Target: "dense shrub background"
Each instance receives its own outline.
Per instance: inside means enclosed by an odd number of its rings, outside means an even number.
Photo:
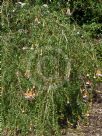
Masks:
[[[37,5],[48,4],[49,6],[52,10],[56,10],[58,11],[62,9],[66,12],[67,9],[70,9],[71,14],[70,18],[71,22],[78,23],[76,24],[82,25],[87,24],[86,29],[88,29],[91,34],[92,32],[92,37],[94,34],[96,38],[98,34],[98,37],[102,37],[102,23],[101,25],[102,21],[102,4],[101,0],[96,0],[98,1],[94,0],[95,1],[91,0],[85,0],[87,1],[81,0],[23,0],[19,2],[27,2],[32,6]],[[13,6],[17,5],[17,0],[8,0],[10,1],[5,1],[2,3],[9,3],[6,5],[10,6],[13,5]],[[93,24],[94,22],[94,27],[90,24]],[[19,6],[21,5],[19,4],[18,4]]]
[[[70,1],[42,1],[38,0],[40,1],[35,1],[33,6],[33,1],[21,1],[27,3],[23,6],[15,1],[4,1],[1,6],[1,23],[0,27],[1,31],[1,42],[0,42],[2,50],[2,92],[1,90],[2,98],[2,122],[3,134],[6,130],[9,136],[14,136],[15,133],[19,133],[23,136],[28,135],[31,133],[38,135],[36,136],[47,135],[60,135],[60,127],[71,126],[76,127],[79,120],[83,119],[88,109],[88,101],[83,100],[81,89],[85,89],[85,83],[87,79],[87,74],[89,74],[88,80],[94,81],[95,70],[101,67],[102,53],[101,55],[102,45],[101,37],[102,35],[101,15],[102,16],[101,8],[102,10],[100,1]],[[29,89],[31,90],[34,85],[36,88],[37,96],[33,101],[25,100],[24,93]],[[37,71],[36,66],[37,62],[40,62],[42,65],[42,70],[46,77],[54,77],[54,80],[43,80],[42,76],[39,76],[39,71]],[[92,85],[88,93],[92,95],[92,90],[95,85]],[[67,9],[70,9],[71,15],[66,14]],[[41,62],[43,57],[47,56],[43,64]],[[59,72],[59,77],[60,78],[56,77],[55,71]],[[53,61],[55,55],[57,59],[57,63]],[[48,7],[44,6],[45,3],[47,3]],[[68,77],[64,78],[67,72]],[[62,54],[56,50],[61,50]],[[66,70],[67,63],[69,64]]]

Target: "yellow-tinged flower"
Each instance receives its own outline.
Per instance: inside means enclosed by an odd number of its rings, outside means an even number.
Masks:
[[[30,78],[31,77],[31,73],[30,70],[26,70],[25,75],[24,73],[25,77]]]
[[[81,90],[83,100],[86,102],[87,102],[89,98],[89,94],[87,90],[83,89],[84,90]]]
[[[30,91],[28,93],[28,91],[25,93],[24,94],[25,99],[31,100],[35,98],[36,94],[34,92]]]
[[[37,16],[34,21],[35,21],[36,24],[40,24],[40,22]]]
[[[102,73],[101,70],[98,69],[96,72],[96,76],[98,77],[102,77]]]
[[[89,80],[87,80],[86,83],[86,85],[91,85],[93,83]]]
[[[33,88],[29,90],[29,88],[24,94],[25,99],[29,100],[33,100],[37,95],[37,93],[34,86],[33,87]]]

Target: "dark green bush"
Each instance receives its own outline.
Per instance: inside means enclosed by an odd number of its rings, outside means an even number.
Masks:
[[[88,108],[88,101],[87,103],[83,100],[83,96],[81,90],[82,86],[84,89],[85,79],[88,72],[90,80],[93,79],[95,68],[99,67],[98,66],[96,52],[94,45],[83,31],[79,27],[75,25],[71,25],[69,17],[67,17],[60,11],[52,11],[51,13],[49,7],[39,6],[30,6],[28,3],[22,7],[19,5],[6,5],[6,3],[2,6],[1,21],[2,32],[1,34],[2,56],[2,108],[3,132],[7,130],[8,135],[13,136],[17,133],[21,133],[22,136],[29,135],[32,131],[33,135],[39,136],[44,135],[60,135],[60,126],[64,127],[64,126],[71,124],[76,127],[79,119],[83,118]],[[34,85],[37,94],[32,101],[26,99],[24,95],[28,89],[30,90],[34,89]]]
[[[72,20],[77,22],[78,24],[83,25],[81,24],[86,24],[86,23],[88,24],[93,22],[100,23],[102,22],[102,6],[101,1],[85,0],[87,1],[79,0],[75,1],[77,0],[71,0],[70,3],[70,8],[72,12]]]

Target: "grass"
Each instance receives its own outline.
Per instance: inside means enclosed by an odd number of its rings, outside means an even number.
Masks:
[[[45,8],[42,6],[29,7],[29,5],[26,5],[22,8],[18,6],[9,8],[5,6],[2,15],[2,31],[1,35],[2,55],[2,95],[2,127],[3,133],[7,131],[6,135],[13,136],[17,134],[24,136],[32,133],[38,136],[45,135],[43,136],[52,135],[60,135],[60,128],[72,125],[73,126],[77,125],[78,120],[82,119],[86,113],[88,109],[88,104],[83,99],[83,95],[81,91],[86,87],[85,84],[87,80],[94,80],[93,78],[95,71],[98,67],[98,63],[96,51],[94,44],[84,31],[76,25],[70,24],[70,18],[61,11],[52,11],[51,13],[49,8]],[[92,88],[88,90],[91,95],[92,92]],[[8,12],[4,13],[6,8]],[[9,12],[9,16],[5,15]],[[86,75],[89,74],[89,77]]]

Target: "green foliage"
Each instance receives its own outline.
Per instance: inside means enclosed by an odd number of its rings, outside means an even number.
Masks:
[[[88,25],[83,25],[83,29],[88,33],[86,34],[90,34],[88,35],[93,38],[100,39],[102,38],[102,25],[100,24],[98,24],[94,22],[95,23],[92,23]]]
[[[101,1],[85,0],[87,1],[79,0],[75,1],[77,0],[71,0],[70,3],[70,8],[73,13],[72,16],[73,21],[77,21],[76,22],[81,25],[83,24],[87,24],[86,23],[88,24],[93,22],[100,23],[102,22],[102,6]]]
[[[93,80],[94,71],[98,66],[96,54],[96,50],[93,44],[84,32],[80,28],[75,25],[70,25],[70,18],[66,16],[62,11],[54,11],[50,12],[49,5],[48,7],[40,6],[30,6],[29,3],[25,4],[23,7],[18,4],[14,6],[7,3],[2,4],[1,21],[1,25],[2,31],[1,36],[2,58],[2,110],[3,126],[3,130],[8,129],[7,133],[11,136],[15,135],[15,133],[21,133],[22,136],[29,135],[29,133],[33,133],[33,135],[41,136],[42,135],[60,135],[60,127],[63,120],[66,125],[73,124],[77,124],[77,121],[84,116],[87,110],[88,106],[83,99],[83,97],[80,89],[85,83],[83,77],[87,78],[86,77],[87,72]],[[35,94],[34,98],[30,100],[26,98],[24,94],[26,93],[28,89],[31,90],[35,85]]]

